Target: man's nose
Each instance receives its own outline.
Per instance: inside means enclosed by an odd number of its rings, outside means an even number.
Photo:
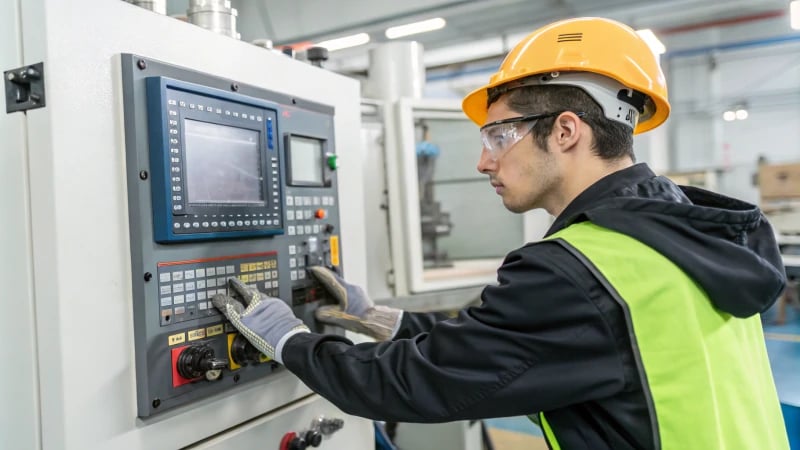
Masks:
[[[481,173],[489,173],[494,169],[496,165],[496,161],[492,160],[490,152],[483,146],[477,167],[477,170]]]

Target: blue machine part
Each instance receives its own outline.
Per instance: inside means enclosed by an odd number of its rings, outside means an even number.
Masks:
[[[146,79],[154,237],[158,243],[170,243],[276,235],[284,233],[282,197],[281,193],[283,166],[280,155],[280,139],[277,139],[280,105],[235,93],[159,76]],[[226,132],[230,135],[250,136],[249,148],[233,151],[223,146],[219,151],[215,145],[206,145],[204,150],[192,150],[191,154],[199,154],[212,148],[217,152],[213,156],[223,168],[226,158],[242,158],[244,152],[249,151],[250,155],[244,155],[252,164],[239,164],[253,172],[242,176],[249,177],[251,183],[249,197],[241,195],[225,198],[224,185],[225,179],[220,175],[218,188],[199,201],[191,201],[191,188],[202,183],[193,183],[187,169],[187,142],[186,129],[190,123],[194,127]],[[239,141],[230,140],[233,146]],[[228,168],[231,173],[237,168]],[[202,184],[211,179],[206,177]]]

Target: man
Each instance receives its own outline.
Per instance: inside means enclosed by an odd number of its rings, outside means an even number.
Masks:
[[[776,300],[784,285],[783,269],[771,228],[756,206],[699,189],[680,188],[642,164],[634,165],[633,134],[659,126],[669,114],[665,80],[654,55],[632,29],[611,20],[586,18],[557,22],[533,32],[511,51],[488,84],[465,97],[463,111],[480,126],[483,148],[478,165],[508,209],[518,213],[541,207],[557,218],[544,240],[510,252],[498,272],[498,284],[484,288],[481,306],[469,308],[450,319],[374,306],[361,289],[348,284],[329,270],[317,267],[310,270],[341,303],[319,310],[317,317],[387,341],[354,345],[342,337],[310,333],[283,302],[254,292],[233,281],[249,306],[247,310],[234,298],[218,295],[213,301],[259,349],[283,364],[316,391],[349,413],[386,421],[435,422],[537,414],[551,449],[789,449],[758,316]]]

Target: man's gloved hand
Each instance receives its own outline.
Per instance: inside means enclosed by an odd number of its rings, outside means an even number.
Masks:
[[[322,322],[340,326],[347,330],[367,335],[380,341],[392,339],[397,332],[402,316],[402,310],[383,306],[376,306],[366,294],[362,288],[347,283],[336,273],[322,266],[312,266],[307,269],[315,279],[319,281],[330,295],[337,301],[339,305],[329,305],[318,308],[315,313],[316,319]]]
[[[227,282],[237,298],[223,294],[217,294],[212,297],[212,303],[250,343],[268,357],[282,364],[281,350],[288,338],[298,333],[310,331],[302,322],[295,316],[289,306],[280,299],[267,296],[256,289],[247,286],[236,278],[231,278]]]

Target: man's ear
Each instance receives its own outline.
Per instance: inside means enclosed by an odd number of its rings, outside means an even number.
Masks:
[[[582,132],[580,124],[580,118],[574,113],[570,111],[566,111],[558,116],[554,122],[553,131],[554,142],[555,146],[562,151],[568,151],[576,145],[580,137]]]

